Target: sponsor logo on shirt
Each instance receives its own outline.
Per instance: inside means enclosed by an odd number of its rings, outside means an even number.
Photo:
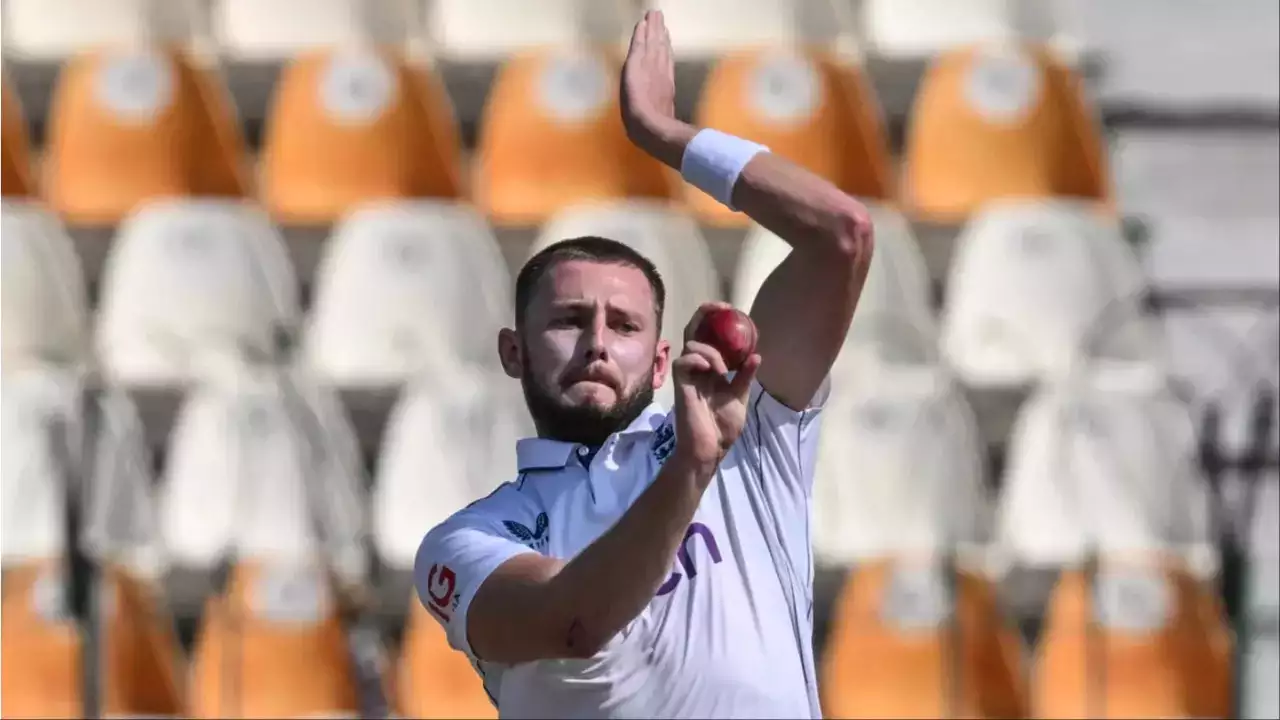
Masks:
[[[652,450],[655,458],[659,463],[663,463],[675,448],[675,433],[674,426],[670,423],[666,423],[659,427],[655,432],[653,438]]]
[[[535,525],[533,530],[517,521],[503,521],[503,525],[513,536],[532,549],[541,551],[545,549],[549,540],[549,519],[547,513],[542,512],[535,518]]]
[[[455,593],[456,585],[456,574],[450,567],[438,564],[433,564],[429,571],[427,579],[427,595],[425,607],[443,621],[449,622],[460,600],[460,594]]]
[[[677,553],[677,560],[684,574],[679,571],[674,571],[658,590],[657,596],[667,595],[675,590],[685,575],[692,581],[697,577],[698,570],[690,549],[691,540],[695,537],[701,537],[703,542],[707,549],[713,564],[718,564],[723,560],[717,544],[713,531],[702,523],[694,522],[689,527]]]

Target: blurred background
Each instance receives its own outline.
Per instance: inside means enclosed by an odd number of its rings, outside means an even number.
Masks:
[[[706,299],[746,306],[787,245],[682,184],[627,144],[616,108],[617,73],[631,27],[646,6],[663,9],[676,47],[679,115],[766,144],[866,201],[878,225],[873,272],[835,375],[814,488],[815,623],[824,710],[829,717],[1278,717],[1280,237],[1280,3],[1253,0],[3,0],[2,456],[3,646],[0,710],[6,717],[83,716],[85,703],[117,716],[361,717],[361,640],[375,634],[391,711],[403,717],[496,717],[476,675],[411,597],[413,553],[429,527],[514,475],[514,440],[532,431],[517,384],[497,370],[494,334],[511,316],[513,274],[530,253],[556,239],[595,233],[633,244],[656,262],[669,286],[668,336]]]

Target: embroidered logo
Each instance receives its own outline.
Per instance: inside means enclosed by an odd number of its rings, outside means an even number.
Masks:
[[[516,521],[502,521],[505,528],[515,537],[532,549],[540,551],[545,549],[549,540],[548,528],[550,523],[547,513],[543,512],[536,517],[535,526],[532,530],[526,526]]]
[[[455,592],[456,584],[456,574],[450,567],[437,564],[433,564],[429,572],[427,580],[427,589],[428,601],[423,604],[428,610],[447,623],[451,620],[452,612],[456,609],[460,596]]]
[[[663,463],[675,448],[675,433],[674,426],[668,422],[659,427],[654,433],[652,449],[655,458],[659,463]]]

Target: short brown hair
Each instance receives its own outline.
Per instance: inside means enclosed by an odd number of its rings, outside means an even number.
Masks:
[[[665,301],[665,284],[655,265],[634,249],[623,243],[598,236],[585,236],[556,242],[540,251],[527,261],[517,276],[515,294],[515,311],[517,327],[522,329],[527,308],[540,281],[553,267],[563,262],[580,260],[633,267],[643,272],[651,287],[657,326],[661,330]]]

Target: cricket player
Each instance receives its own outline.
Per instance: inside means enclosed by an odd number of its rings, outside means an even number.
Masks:
[[[651,11],[637,24],[623,70],[620,103],[628,135],[635,144],[723,203],[741,211],[791,244],[792,251],[763,285],[750,313],[758,331],[757,352],[732,374],[716,349],[691,339],[706,305],[687,323],[684,346],[675,352],[660,338],[664,285],[650,262],[622,244],[601,238],[579,238],[551,246],[530,260],[517,277],[515,328],[501,330],[497,347],[506,373],[520,381],[539,436],[518,442],[518,476],[427,533],[415,561],[415,583],[420,600],[445,629],[449,643],[473,662],[502,717],[595,718],[820,717],[812,642],[812,575],[810,504],[821,412],[828,393],[828,374],[846,336],[871,259],[874,234],[864,207],[826,181],[746,140],[689,126],[675,118],[673,53],[662,15]],[[675,384],[675,408],[669,413],[653,403],[653,394],[669,377]]]

